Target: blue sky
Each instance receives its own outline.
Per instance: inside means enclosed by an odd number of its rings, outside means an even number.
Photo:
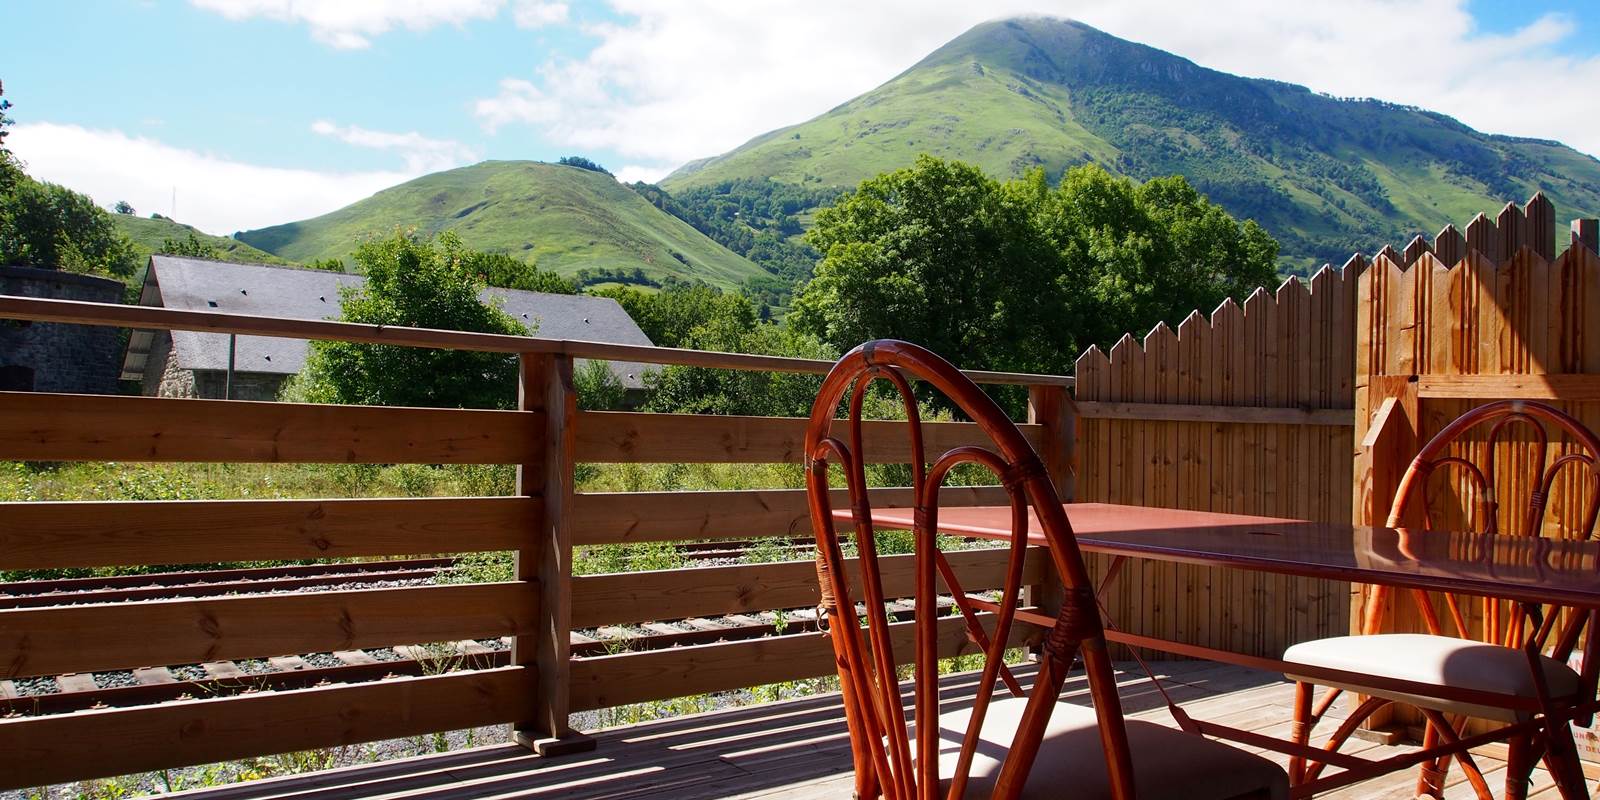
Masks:
[[[615,0],[571,3],[546,0],[98,0],[12,0],[0,21],[0,73],[18,123],[11,143],[33,174],[87,191],[104,205],[126,198],[142,211],[170,212],[175,190],[178,217],[218,234],[316,215],[418,174],[488,158],[552,160],[568,153],[589,155],[629,179],[655,179],[687,160],[722,152],[761,132],[807,119],[888,79],[932,49],[986,18],[1027,13],[1069,16],[1229,72],[1298,82],[1339,95],[1373,96],[1444,111],[1482,130],[1559,139],[1594,155],[1600,149],[1590,98],[1600,83],[1600,1],[1358,0],[1314,6],[1277,0],[1218,0],[1211,4],[1149,0],[994,0],[983,4],[910,0],[774,2],[755,0]]]

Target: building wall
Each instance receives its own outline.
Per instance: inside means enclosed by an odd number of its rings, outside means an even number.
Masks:
[[[288,376],[273,373],[235,372],[232,384],[232,399],[239,400],[271,401],[277,399],[279,390]],[[227,377],[225,371],[196,370],[192,373],[197,392],[194,396],[205,398],[224,398],[227,387]]]
[[[7,388],[54,392],[117,394],[124,331],[109,327],[4,321],[0,321],[0,375]],[[124,286],[118,281],[58,271],[19,267],[0,267],[0,294],[26,297],[114,303],[122,303]],[[31,387],[26,384],[31,370]]]

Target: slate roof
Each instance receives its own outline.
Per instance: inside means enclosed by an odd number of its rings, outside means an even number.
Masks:
[[[141,304],[168,308],[305,319],[333,319],[340,315],[339,288],[364,284],[363,276],[326,271],[153,255],[141,295]],[[593,296],[548,294],[490,287],[482,296],[498,298],[504,311],[535,330],[535,337],[649,346],[653,344],[615,300]],[[239,335],[235,349],[235,371],[292,375],[302,370],[309,347],[306,340]],[[228,365],[228,335],[174,330],[172,334],[178,368],[190,370],[226,370]],[[131,336],[123,368],[123,379],[142,379],[152,333],[137,331]],[[610,367],[626,388],[642,388],[647,365],[615,361]]]

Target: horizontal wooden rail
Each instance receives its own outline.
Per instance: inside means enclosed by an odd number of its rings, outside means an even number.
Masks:
[[[539,606],[536,583],[475,584],[152,601],[111,604],[0,610],[0,679],[181,664],[476,638],[532,634]]]
[[[302,339],[310,339],[493,352],[560,354],[580,358],[762,371],[825,374],[833,365],[830,361],[593,342],[326,321],[47,299],[0,296],[0,318],[37,321],[152,329],[185,330]],[[1073,378],[1063,376],[967,370],[966,375],[978,383],[1022,385],[1073,385]]]
[[[707,567],[575,577],[573,581],[572,623],[575,628],[658,620],[725,615],[765,610],[816,606],[818,599],[818,580],[814,561]],[[1004,548],[948,552],[947,558],[966,591],[1003,586],[1009,553]],[[914,592],[912,555],[881,556],[880,565],[886,598],[908,597]],[[1046,574],[1046,562],[1037,551],[1029,553],[1025,566],[1023,585],[1037,584]],[[855,559],[849,559],[851,576],[856,575]],[[852,577],[853,589],[859,589],[859,581]]]
[[[1449,399],[1531,399],[1557,401],[1600,401],[1600,374],[1498,374],[1494,375],[1426,375],[1416,376],[1418,396],[1422,398]]]
[[[512,550],[526,545],[538,532],[539,498],[493,497],[485,498],[99,502],[0,502],[0,569],[28,569],[417,555]]]
[[[508,411],[374,407],[142,397],[0,392],[0,460],[275,463],[408,463],[507,464],[521,461],[535,416]]]
[[[808,633],[752,640],[699,645],[573,660],[572,667],[572,710],[579,711],[742,688],[764,684],[833,674],[836,662],[827,634]],[[938,653],[941,658],[976,652],[978,648],[967,639],[965,623],[959,616],[939,619]],[[891,623],[892,646],[899,663],[909,663],[913,653],[914,622]],[[1009,642],[1014,646],[1030,641],[1041,632],[1034,626],[1015,624]],[[991,631],[994,621],[991,614],[978,614],[978,619]]]
[[[1295,407],[1273,407],[1185,404],[1145,403],[1100,401],[1081,401],[1075,404],[1079,418],[1195,422],[1337,426],[1354,426],[1354,409],[1311,409]]]
[[[728,538],[748,538],[812,535],[805,490],[773,490],[617,493],[580,493],[572,498],[570,522],[575,545],[585,545]],[[940,505],[1003,505],[1010,502],[1004,488],[997,486],[947,487],[941,490]],[[870,489],[870,497],[875,507],[902,508],[913,505],[912,489],[905,487]],[[843,489],[833,492],[834,503],[841,508],[849,502]]]
[[[803,461],[803,441],[807,420],[798,418],[699,415],[626,412],[579,412],[576,418],[576,458],[577,462],[676,463],[799,463]],[[898,421],[867,421],[863,426],[868,461],[878,463],[903,463],[911,460],[910,443],[906,423]],[[976,423],[950,422],[927,422],[921,426],[929,458],[961,445],[994,446]],[[1042,426],[1025,424],[1018,426],[1036,448],[1042,446]],[[844,424],[839,424],[836,435],[848,437]]]
[[[94,710],[40,717],[20,717],[0,720],[0,790],[14,790],[82,779],[209,763],[258,755],[337,746],[508,722],[530,714],[534,682],[527,668],[509,667],[422,677],[395,678],[372,683],[265,692],[226,698],[183,701],[146,707]]]

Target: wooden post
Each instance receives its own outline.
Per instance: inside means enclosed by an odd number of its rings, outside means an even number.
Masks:
[[[1571,226],[1571,240],[1573,244],[1580,244],[1595,252],[1600,252],[1600,220],[1579,218],[1572,221]]]
[[[1076,500],[1076,471],[1077,421],[1076,406],[1065,386],[1029,386],[1028,422],[1044,427],[1040,457],[1061,501],[1072,502]],[[1041,583],[1027,587],[1024,597],[1025,604],[1040,608],[1043,613],[1054,615],[1058,613],[1065,594],[1060,578],[1053,570],[1046,570],[1046,577]]]
[[[577,401],[572,385],[572,359],[563,355],[524,353],[520,357],[519,409],[544,416],[545,424],[529,445],[527,459],[518,467],[517,494],[543,499],[531,539],[516,555],[516,579],[538,582],[540,599],[539,625],[536,634],[514,639],[511,662],[537,670],[534,718],[515,725],[515,740],[545,757],[590,750],[596,745],[592,738],[572,731],[569,726],[572,544],[568,524],[573,488],[574,419]]]

